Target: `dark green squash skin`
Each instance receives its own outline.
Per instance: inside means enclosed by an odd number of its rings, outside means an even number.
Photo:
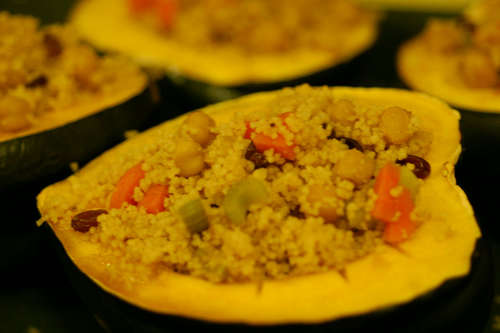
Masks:
[[[496,222],[498,219],[498,194],[495,193],[500,183],[500,113],[490,113],[457,108],[461,112],[460,128],[462,135],[462,141],[463,151],[461,157],[456,166],[456,174],[457,182],[464,190],[468,196],[475,211],[476,216],[485,236],[498,240],[500,239],[500,225]]]
[[[294,86],[306,83],[313,85],[352,85],[355,83],[354,78],[361,76],[362,65],[370,55],[373,45],[362,53],[347,61],[316,72],[289,80],[267,83],[253,83],[231,86],[224,86],[216,85],[185,77],[178,74],[167,73],[158,82],[162,95],[165,95],[169,99],[176,102],[180,109],[186,111],[203,107],[207,105],[239,97],[248,94],[256,92],[275,90],[285,87]]]
[[[395,57],[400,44],[417,34],[422,30],[429,18],[436,17],[442,17],[446,18],[456,16],[451,14],[430,12],[418,12],[399,10],[384,11],[379,23],[377,37],[372,46],[363,52],[346,61],[317,72],[290,80],[270,83],[254,83],[232,86],[219,86],[188,78],[181,75],[167,73],[159,82],[160,90],[169,100],[174,101],[181,110],[186,111],[202,107],[214,103],[259,91],[274,90],[289,86],[293,86],[305,83],[312,85],[350,86],[402,87],[404,85],[399,80],[395,65]]]
[[[103,110],[91,115],[59,127],[38,133],[0,142],[0,192],[8,192],[11,188],[45,180],[55,182],[54,176],[60,174],[68,175],[70,171],[69,164],[74,161],[81,165],[123,140],[125,131],[133,129],[141,130],[147,128],[152,114],[159,102],[159,96],[154,94],[149,86],[142,92],[123,103]]]
[[[354,316],[319,324],[297,324],[256,326],[241,324],[220,324],[182,317],[156,314],[131,305],[106,292],[98,286],[76,267],[66,254],[62,245],[49,227],[45,226],[47,232],[52,240],[70,282],[84,302],[108,332],[138,332],[145,333],[203,331],[218,332],[340,332],[440,332],[482,332],[490,315],[493,293],[493,265],[490,245],[483,239],[478,240],[471,261],[471,271],[467,276],[448,280],[433,291],[421,296],[406,304],[383,309],[364,315]]]
[[[254,92],[274,90],[289,86],[294,86],[305,83],[315,86],[321,85],[338,86],[361,86],[398,87],[402,86],[398,77],[395,66],[395,56],[399,45],[421,31],[430,17],[450,17],[454,15],[441,13],[402,11],[385,11],[379,24],[377,38],[369,48],[363,52],[344,62],[314,73],[293,79],[270,83],[254,83],[232,86],[219,86],[188,78],[178,74],[166,74],[159,82],[160,90],[169,100],[174,101],[181,110],[187,111]]]

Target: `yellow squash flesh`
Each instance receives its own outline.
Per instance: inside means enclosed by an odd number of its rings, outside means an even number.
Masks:
[[[400,106],[417,114],[423,129],[433,131],[433,142],[429,154],[425,157],[431,165],[432,173],[424,182],[417,198],[417,206],[425,212],[426,219],[419,227],[412,238],[396,248],[382,244],[371,254],[346,266],[344,276],[335,271],[281,280],[266,281],[261,285],[256,283],[216,284],[189,276],[166,271],[149,280],[139,276],[120,276],[109,272],[117,269],[120,258],[104,256],[99,245],[85,241],[85,236],[70,227],[71,209],[85,194],[82,188],[93,182],[100,173],[111,164],[117,165],[128,159],[140,160],[142,151],[164,131],[174,130],[182,121],[182,117],[162,124],[110,150],[68,179],[44,189],[38,197],[38,206],[44,220],[48,222],[65,249],[68,255],[79,269],[105,290],[132,304],[157,313],[184,316],[223,323],[234,322],[255,324],[302,323],[317,323],[365,313],[410,301],[436,288],[449,279],[468,274],[476,240],[481,236],[470,205],[463,191],[456,185],[453,169],[461,150],[458,124],[459,114],[437,99],[406,91],[389,89],[333,88],[334,97],[365,101],[377,107]],[[235,112],[248,112],[266,104],[274,98],[276,92],[255,94],[204,108],[218,123],[230,121]],[[63,217],[60,212],[68,210]]]
[[[346,62],[368,48],[374,43],[377,33],[376,19],[370,20],[353,28],[344,44],[335,51],[330,51],[304,48],[278,55],[262,55],[249,58],[231,47],[209,50],[202,52],[166,38],[132,18],[124,0],[84,0],[77,5],[70,18],[70,22],[83,37],[98,48],[128,55],[143,66],[163,69],[170,73],[217,85],[230,86],[251,83],[267,83],[283,81],[307,75]]]
[[[476,89],[468,87],[461,78],[458,69],[459,55],[444,55],[430,52],[423,41],[417,37],[405,43],[398,52],[397,63],[398,71],[404,82],[413,89],[424,92],[441,98],[454,106],[468,110],[472,110],[493,113],[500,113],[500,88],[492,88]]]

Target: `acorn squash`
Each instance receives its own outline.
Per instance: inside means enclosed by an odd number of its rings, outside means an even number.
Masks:
[[[75,167],[84,164],[101,152],[124,139],[128,130],[142,130],[148,123],[157,103],[157,95],[151,92],[147,85],[141,85],[137,91],[131,91],[121,96],[113,96],[85,106],[90,115],[79,119],[64,123],[38,133],[23,136],[0,142],[0,187],[5,191],[16,186],[27,185],[35,181],[43,182],[59,174],[68,175],[71,171],[71,164],[76,162]],[[64,110],[70,113],[74,110]]]
[[[26,184],[60,172],[64,169],[69,170],[70,162],[83,163],[122,139],[125,131],[131,129],[140,129],[148,119],[155,103],[149,90],[148,78],[138,67],[125,59],[111,56],[98,57],[94,50],[80,42],[67,27],[56,25],[39,27],[36,18],[1,12],[0,17],[1,32],[9,35],[9,42],[0,46],[4,59],[3,65],[0,69],[0,187],[4,190],[14,185]]]
[[[134,59],[142,66],[158,70],[161,77],[160,86],[178,100],[181,95],[190,102],[189,106],[199,106],[262,90],[272,90],[301,83],[320,84],[347,84],[360,60],[350,66],[349,63],[373,45],[377,35],[377,14],[350,6],[344,10],[339,9],[331,15],[349,15],[353,11],[357,13],[351,24],[344,26],[345,32],[339,34],[332,32],[333,28],[323,32],[326,36],[337,36],[338,40],[333,47],[318,47],[314,45],[298,45],[285,50],[258,52],[244,50],[239,46],[223,44],[203,45],[199,46],[194,43],[187,43],[181,38],[173,38],[167,33],[158,32],[131,13],[127,0],[87,0],[78,2],[69,18],[70,22],[83,37],[99,49],[123,53]],[[203,35],[204,23],[200,20],[187,35],[186,39]],[[206,5],[206,10],[214,6],[231,6],[231,2],[213,1]],[[270,31],[256,34],[264,40],[260,43],[254,41],[255,47],[265,43]],[[287,6],[294,9],[288,2],[275,2],[271,6]],[[219,10],[215,7],[209,13],[215,17],[204,15],[212,19],[218,19],[215,14]],[[226,30],[236,34],[235,28],[227,25]],[[287,41],[300,40],[306,37],[297,38],[285,37]],[[284,13],[277,11],[271,14],[281,17]],[[257,29],[254,23],[248,30]],[[291,15],[302,15],[295,10]],[[329,22],[342,22],[339,18]],[[295,22],[292,17],[288,23]],[[231,36],[228,32],[220,34]],[[301,29],[293,33],[300,34]],[[239,38],[247,41],[251,38]],[[316,11],[314,15],[323,14]],[[317,6],[324,5],[319,1]],[[342,4],[342,1],[332,2]],[[162,1],[169,3],[174,1]]]
[[[196,323],[205,322],[223,330],[242,326],[259,328],[272,327],[324,328],[328,324],[342,323],[341,319],[351,317],[355,319],[347,322],[346,327],[356,327],[365,316],[410,302],[436,290],[446,282],[468,280],[471,276],[471,261],[477,241],[481,236],[471,207],[464,193],[455,183],[454,166],[461,151],[457,112],[438,100],[416,93],[393,89],[332,88],[331,92],[334,97],[364,102],[376,108],[398,105],[417,115],[422,128],[432,132],[433,141],[425,157],[431,167],[431,174],[422,182],[417,198],[417,205],[423,208],[425,218],[411,237],[396,246],[381,242],[369,254],[349,263],[341,270],[334,270],[279,279],[269,279],[259,282],[230,282],[216,283],[168,269],[161,269],[158,273],[148,277],[142,275],[140,270],[130,274],[120,273],[121,259],[110,252],[104,252],[99,242],[92,242],[86,233],[76,232],[70,223],[78,205],[87,209],[97,209],[102,205],[89,197],[85,188],[93,183],[111,164],[124,172],[130,164],[141,160],[150,144],[161,141],[162,133],[175,131],[187,116],[169,121],[117,146],[92,162],[68,179],[45,188],[37,198],[42,219],[46,221],[71,260],[88,278],[108,293],[145,311],[135,317],[133,310],[117,309],[118,314],[125,315],[123,323],[134,317],[146,327],[154,326],[147,316],[153,316],[166,326],[196,327]],[[253,94],[204,108],[204,112],[213,118],[218,126],[227,123],[236,115],[247,114],[259,108],[266,108],[279,92]],[[481,282],[474,286],[490,288],[491,277],[488,270],[481,269]],[[409,327],[418,315],[410,311]],[[106,307],[113,313],[116,300]],[[485,261],[479,266],[490,267],[491,262]],[[481,251],[480,258],[487,258],[487,252]]]
[[[421,91],[440,98],[457,108],[461,114],[460,123],[464,153],[457,168],[457,178],[469,195],[479,217],[479,223],[493,232],[486,234],[495,237],[500,234],[500,229],[487,221],[496,215],[496,204],[493,198],[485,192],[484,186],[489,183],[498,184],[500,180],[496,166],[500,160],[497,155],[500,144],[500,77],[499,46],[498,42],[500,18],[497,14],[500,9],[499,3],[494,1],[479,1],[466,8],[461,18],[430,21],[425,30],[401,46],[397,58],[397,66],[400,77],[410,88]]]

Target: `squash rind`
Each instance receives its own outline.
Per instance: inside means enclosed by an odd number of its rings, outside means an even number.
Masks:
[[[344,98],[361,98],[378,106],[397,105],[415,112],[421,120],[423,128],[432,129],[435,139],[427,158],[432,167],[432,174],[422,186],[417,205],[425,206],[430,218],[421,225],[413,238],[402,244],[398,249],[385,245],[379,247],[370,255],[348,265],[345,278],[335,271],[277,281],[266,281],[260,288],[254,283],[228,284],[215,284],[188,276],[167,272],[160,274],[155,280],[135,283],[133,288],[126,287],[133,277],[124,277],[122,281],[111,279],[107,270],[114,265],[116,258],[102,256],[98,245],[81,241],[82,237],[50,213],[54,206],[69,207],[77,194],[78,181],[91,178],[119,155],[137,156],[160,131],[173,129],[182,121],[181,117],[163,124],[107,152],[69,179],[46,188],[38,197],[38,208],[64,246],[68,255],[83,272],[105,290],[130,303],[153,312],[182,316],[223,323],[242,323],[258,325],[293,323],[317,323],[366,313],[407,302],[434,289],[449,279],[466,275],[470,268],[470,260],[476,241],[481,235],[464,192],[455,183],[453,168],[460,153],[460,136],[458,128],[458,113],[436,99],[415,93],[392,89],[334,88],[334,96]],[[244,112],[273,98],[275,92],[254,94],[203,109],[218,122],[229,121],[233,112]]]
[[[128,89],[77,107],[75,114],[86,114],[83,118],[71,117],[72,109],[66,110],[69,115],[54,123],[49,124],[40,131],[0,142],[0,188],[5,191],[13,186],[25,184],[55,175],[65,170],[69,173],[69,164],[73,162],[84,163],[123,139],[126,130],[134,129],[145,124],[153,110],[153,106],[157,103],[149,90],[146,77],[144,76]]]
[[[366,314],[341,318],[337,320],[314,324],[296,323],[276,325],[221,324],[185,317],[155,313],[136,307],[105,291],[78,269],[66,254],[64,248],[50,228],[47,225],[45,230],[56,246],[57,252],[69,279],[79,295],[103,326],[112,331],[125,331],[147,333],[157,333],[171,330],[204,329],[215,329],[219,332],[321,332],[329,331],[340,332],[360,332],[368,329],[372,331],[397,332],[434,332],[438,333],[448,330],[469,332],[478,331],[487,324],[493,297],[493,270],[491,249],[484,239],[478,240],[474,253],[471,257],[471,272],[466,276],[448,280],[437,288],[405,304],[377,310]]]

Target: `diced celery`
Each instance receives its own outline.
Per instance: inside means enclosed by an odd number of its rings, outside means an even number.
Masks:
[[[241,225],[246,219],[246,215],[249,207],[252,204],[264,201],[270,196],[265,185],[263,182],[251,177],[249,177],[239,182],[234,184],[229,190],[223,201],[223,208],[228,218],[236,225]]]
[[[400,177],[399,184],[406,188],[410,191],[413,200],[415,200],[420,184],[418,179],[413,172],[408,167],[404,166],[403,166],[401,167],[400,168]]]
[[[204,209],[201,199],[197,198],[189,201],[183,204],[178,210],[179,213],[182,219],[191,233],[197,233],[201,232],[205,230],[209,227],[209,222]]]

